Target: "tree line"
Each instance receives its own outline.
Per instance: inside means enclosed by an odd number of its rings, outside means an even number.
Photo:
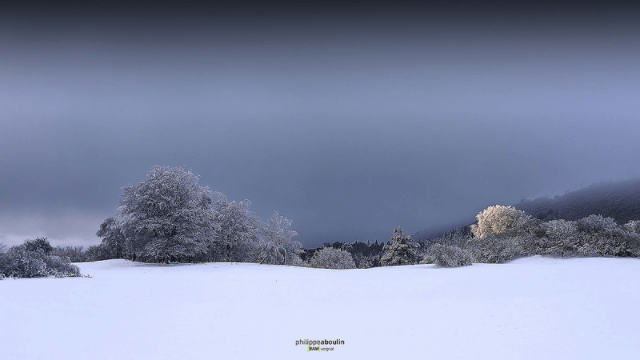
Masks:
[[[298,233],[291,229],[292,222],[277,212],[264,224],[250,209],[251,201],[229,201],[223,193],[216,193],[198,184],[199,177],[186,169],[154,166],[145,180],[136,185],[124,187],[120,205],[116,215],[103,221],[96,233],[103,241],[83,251],[82,247],[52,247],[46,239],[31,240],[7,250],[0,245],[0,277],[80,276],[79,269],[70,262],[122,259],[147,262],[242,262],[336,269],[369,268],[383,266],[422,264],[435,264],[441,267],[465,266],[474,263],[502,263],[519,257],[535,255],[556,256],[601,256],[640,257],[640,221],[632,220],[623,225],[601,215],[592,215],[573,221],[558,219],[545,222],[513,207],[496,205],[477,213],[475,224],[417,243],[398,226],[387,243],[344,242],[325,243],[323,248],[305,249],[293,239]]]
[[[97,235],[102,238],[101,244],[88,249],[94,259],[100,260],[118,258],[151,262],[211,262],[216,261],[239,262],[254,262],[285,265],[299,265],[301,244],[293,239],[297,234],[291,227],[293,222],[277,212],[264,224],[249,208],[252,203],[248,200],[237,202],[228,200],[225,195],[198,184],[199,177],[186,169],[154,166],[145,180],[136,185],[124,187],[120,205],[116,216],[106,219],[100,226]]]

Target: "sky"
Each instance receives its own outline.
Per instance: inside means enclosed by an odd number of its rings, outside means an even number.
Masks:
[[[466,225],[486,206],[515,204],[524,198],[561,194],[596,182],[640,177],[640,10],[621,2],[581,7],[458,3],[426,6],[411,2],[306,2],[302,4],[231,2],[61,2],[28,2],[0,7],[0,241],[11,246],[30,238],[48,237],[53,245],[94,245],[101,240],[94,235],[103,219],[116,214],[123,186],[140,183],[153,165],[184,167],[200,175],[200,184],[223,193],[231,200],[251,200],[253,211],[266,221],[275,210],[292,220],[300,242],[309,247],[336,241],[388,241],[397,225],[408,233]]]

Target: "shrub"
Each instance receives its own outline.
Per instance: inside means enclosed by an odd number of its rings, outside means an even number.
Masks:
[[[70,263],[67,259],[56,256],[46,256],[43,260],[45,262],[48,274],[59,278],[64,277],[77,277],[81,276],[80,271],[78,267]]]
[[[582,233],[589,234],[610,233],[615,231],[619,228],[614,219],[610,218],[606,218],[601,215],[590,215],[590,216],[580,219],[576,221],[577,230]]]
[[[637,223],[633,221],[627,223],[624,227],[618,226],[612,218],[606,218],[600,215],[592,215],[575,221],[555,220],[541,224],[545,231],[545,237],[538,240],[537,254],[556,254],[560,256],[608,256],[627,257],[640,255],[640,234],[636,232]]]
[[[4,279],[5,277],[5,268],[7,268],[8,262],[8,257],[2,252],[0,252],[0,280]]]
[[[37,238],[34,240],[29,240],[25,241],[24,245],[27,251],[36,251],[39,249],[43,251],[46,255],[49,255],[53,249],[53,247],[51,246],[46,238]]]
[[[606,218],[600,215],[592,215],[576,221],[577,228],[579,233],[579,243],[578,254],[585,256],[611,256],[624,257],[637,256],[640,252],[640,237],[637,233],[628,231],[626,226],[622,227],[618,226],[612,218]],[[631,227],[635,226],[632,223]]]
[[[626,230],[631,233],[633,233],[640,234],[640,221],[636,220],[632,220],[630,221],[624,225],[625,230]]]
[[[471,256],[467,251],[463,250],[456,246],[450,246],[439,244],[433,244],[428,250],[428,255],[438,267],[456,267],[472,265],[473,260]]]
[[[7,277],[24,278],[53,276],[58,277],[76,277],[81,275],[78,267],[72,264],[65,258],[61,258],[57,256],[51,256],[46,254],[43,249],[38,248],[34,251],[27,250],[25,245],[13,246],[9,251],[0,258],[0,273]]]
[[[522,249],[521,243],[522,239],[517,236],[500,236],[493,235],[480,238],[473,238],[468,241],[466,247],[472,257],[476,262],[487,263],[503,263],[527,254]]]
[[[546,232],[546,239],[549,241],[542,242],[537,250],[539,254],[558,254],[563,257],[577,254],[578,250],[581,246],[581,239],[578,235],[578,228],[575,222],[562,220],[553,220],[542,224]]]
[[[310,266],[315,268],[338,269],[352,269],[356,267],[355,263],[350,253],[344,250],[339,249],[335,249],[332,247],[326,247],[316,252],[309,262]]]

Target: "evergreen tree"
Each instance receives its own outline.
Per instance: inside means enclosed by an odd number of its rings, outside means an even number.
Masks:
[[[412,238],[407,234],[405,234],[401,228],[399,227],[394,229],[394,234],[390,240],[389,244],[384,246],[383,249],[384,253],[380,260],[380,261],[383,266],[403,265],[408,265],[416,263],[416,249],[419,245],[413,242]]]

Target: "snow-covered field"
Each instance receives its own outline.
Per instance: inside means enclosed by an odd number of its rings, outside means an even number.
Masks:
[[[333,358],[355,359],[390,358],[459,359],[591,359],[640,358],[640,260],[603,258],[553,259],[535,256],[500,265],[475,264],[464,268],[442,269],[424,265],[356,270],[329,270],[263,265],[221,263],[160,266],[117,260],[78,264],[83,274],[90,274],[94,278],[73,278],[7,279],[0,281],[0,359],[278,359]],[[344,345],[320,345],[334,351],[308,352],[306,345],[295,345],[296,340],[344,340]]]

